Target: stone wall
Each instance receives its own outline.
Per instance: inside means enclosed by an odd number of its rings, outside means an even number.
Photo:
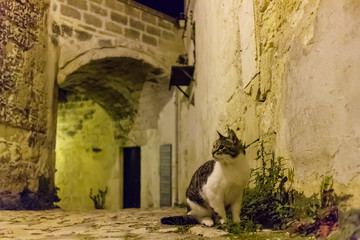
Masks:
[[[38,1],[32,0],[20,1],[0,1],[0,164],[0,209],[39,209],[51,207],[53,202],[56,198],[53,185],[54,163],[54,141],[55,131],[52,119],[54,113],[53,109],[54,89],[53,81],[55,76],[53,59],[49,59],[51,48],[48,43],[46,24],[46,18],[49,5],[49,1]]]
[[[210,158],[211,146],[216,137],[216,129],[225,132],[228,126],[234,129],[240,138],[249,144],[257,139],[266,140],[266,149],[286,158],[288,166],[295,168],[295,186],[309,194],[317,191],[323,175],[332,175],[337,183],[335,191],[353,193],[352,204],[358,206],[360,197],[355,193],[359,190],[358,178],[360,171],[358,161],[360,153],[358,146],[359,136],[359,114],[354,105],[359,99],[359,95],[354,92],[360,86],[357,82],[360,51],[357,47],[359,37],[360,3],[354,0],[340,1],[280,1],[272,0],[244,2],[246,1],[234,1],[198,0],[188,8],[194,12],[189,22],[195,23],[196,57],[195,72],[194,107],[185,100],[180,106],[180,129],[179,144],[180,178],[185,179],[179,187],[179,197],[183,195],[192,174],[198,166]],[[254,167],[257,143],[248,148],[248,159]],[[190,56],[193,55],[190,42],[188,46]],[[188,33],[193,29],[188,25]],[[256,23],[251,30],[252,22]]]
[[[61,200],[58,204],[62,209],[94,209],[93,201],[89,197],[91,188],[94,196],[99,189],[104,191],[107,186],[108,190],[106,197],[106,207],[112,209],[118,209],[123,194],[119,191],[121,182],[119,160],[119,149],[115,143],[115,125],[113,120],[108,113],[92,100],[82,95],[68,94],[58,106],[56,157],[56,170],[55,179],[56,185],[59,189],[59,196]]]
[[[51,21],[51,31],[53,38],[61,47],[59,59],[59,69],[65,68],[75,59],[92,50],[99,49],[105,50],[119,47],[123,47],[145,53],[166,65],[170,62],[175,61],[181,48],[180,33],[176,23],[175,19],[133,1],[121,0],[76,1],[74,0],[52,0],[50,9]],[[60,71],[58,78],[59,83],[63,82],[66,76],[80,66],[76,66],[67,72]]]
[[[177,58],[183,51],[181,33],[174,19],[147,7],[128,0],[98,0],[90,1],[52,0],[50,7],[50,20],[49,30],[53,42],[59,49],[57,82],[61,88],[84,94],[102,107],[110,115],[115,125],[114,133],[117,145],[120,149],[119,158],[114,160],[122,166],[122,156],[121,147],[141,146],[141,207],[159,206],[159,149],[161,144],[175,144],[175,108],[172,93],[168,89],[168,84],[171,65],[175,64]],[[70,204],[66,208],[77,206]],[[173,180],[173,189],[176,186]],[[121,207],[121,198],[119,202]]]

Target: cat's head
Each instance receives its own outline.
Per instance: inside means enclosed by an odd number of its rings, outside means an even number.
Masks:
[[[234,131],[230,129],[229,130],[229,135],[230,136],[226,137],[222,135],[218,132],[220,138],[216,140],[213,146],[212,153],[213,156],[216,161],[224,162],[229,163],[233,161],[240,153],[245,154],[244,148],[241,141],[238,139]]]

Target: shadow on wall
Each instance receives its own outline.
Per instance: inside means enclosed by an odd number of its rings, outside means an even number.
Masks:
[[[89,197],[90,187],[95,191],[109,187],[105,208],[117,209],[121,206],[122,192],[122,157],[119,152],[119,147],[128,140],[128,135],[131,130],[140,131],[157,128],[158,114],[169,101],[172,95],[168,90],[168,78],[162,69],[156,68],[140,60],[124,57],[117,58],[106,58],[89,62],[66,77],[65,81],[60,86],[58,112],[56,147],[56,168],[55,183],[59,189],[59,196],[61,200],[58,205],[65,209],[93,209],[94,205]]]

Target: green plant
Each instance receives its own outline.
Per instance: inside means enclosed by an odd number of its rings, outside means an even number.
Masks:
[[[239,222],[241,223],[236,223],[230,218],[223,224],[215,226],[217,227],[217,228],[228,232],[233,234],[238,235],[245,232],[254,232],[258,229],[262,227],[258,225],[254,223],[254,222],[247,219],[243,219]]]
[[[98,209],[104,209],[105,205],[105,198],[108,190],[107,186],[106,189],[103,191],[99,189],[97,194],[93,196],[92,195],[92,189],[91,187],[90,192],[89,196],[91,200],[92,199],[94,203],[95,208]]]
[[[293,216],[293,212],[291,211],[290,202],[292,194],[284,185],[288,182],[288,178],[286,175],[286,168],[284,168],[283,163],[284,159],[280,157],[275,158],[274,154],[265,152],[264,141],[261,141],[257,153],[256,161],[258,161],[258,167],[251,170],[250,181],[244,192],[242,212],[241,215],[242,219],[247,219],[256,225],[260,225],[266,228],[282,229],[286,228],[286,224]]]
[[[280,157],[275,158],[274,154],[265,152],[265,141],[259,142],[259,148],[256,159],[258,167],[251,170],[250,181],[244,192],[241,216],[242,221],[245,221],[246,226],[256,226],[255,230],[260,226],[265,228],[280,229],[287,229],[294,221],[298,222],[294,232],[302,233],[306,235],[310,233],[316,233],[322,225],[329,226],[329,232],[338,220],[338,216],[339,206],[351,197],[350,195],[336,195],[333,188],[333,180],[332,176],[325,176],[320,185],[320,189],[319,193],[315,193],[309,197],[305,196],[303,192],[299,192],[293,188],[294,176],[294,169],[288,169],[283,166],[284,158]],[[230,231],[239,232],[233,227],[227,227]],[[248,227],[247,230],[254,231],[254,229]],[[240,226],[244,230],[245,226]],[[329,233],[323,233],[324,236]]]

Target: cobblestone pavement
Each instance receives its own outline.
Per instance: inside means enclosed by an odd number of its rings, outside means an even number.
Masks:
[[[165,216],[180,215],[184,215],[187,210],[179,208],[162,208],[160,209],[150,209],[146,210],[140,209],[129,209],[117,211],[98,210],[90,211],[64,211],[59,209],[44,211],[0,211],[0,240],[11,239],[19,239],[24,240],[37,239],[52,240],[65,239],[69,240],[76,239],[84,240],[99,239],[188,239],[227,239],[223,236],[226,232],[212,228],[206,228],[198,225],[190,228],[179,228],[175,226],[165,226],[160,224],[160,219]]]

